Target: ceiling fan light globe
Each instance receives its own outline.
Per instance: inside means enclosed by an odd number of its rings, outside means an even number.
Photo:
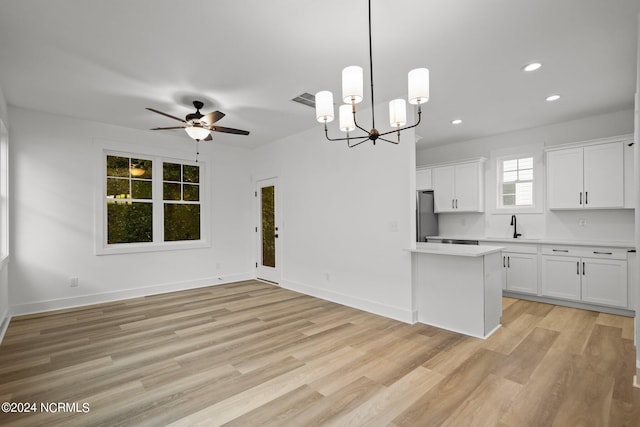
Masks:
[[[200,126],[190,126],[185,128],[186,133],[193,139],[196,140],[202,140],[206,138],[210,133],[211,132],[207,129]]]
[[[129,170],[132,177],[139,177],[145,174],[146,170],[140,165],[132,165]]]

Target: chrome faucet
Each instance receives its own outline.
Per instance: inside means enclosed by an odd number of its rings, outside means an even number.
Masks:
[[[514,227],[514,232],[513,237],[514,239],[519,237],[523,235],[519,233],[517,233],[517,223],[516,216],[514,215],[512,215],[510,225]]]

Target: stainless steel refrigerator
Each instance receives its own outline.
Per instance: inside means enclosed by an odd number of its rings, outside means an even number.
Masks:
[[[417,228],[416,226],[417,234],[416,238],[417,242],[425,242],[427,236],[435,236],[439,234],[438,225],[438,215],[434,213],[434,196],[433,191],[418,191],[417,194]]]

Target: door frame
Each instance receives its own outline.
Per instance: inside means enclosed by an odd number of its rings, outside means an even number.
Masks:
[[[279,185],[279,178],[273,177],[255,180],[255,240],[256,244],[255,251],[255,264],[256,268],[255,273],[255,278],[268,281],[272,283],[279,284],[282,276],[282,245],[281,200],[281,191]],[[274,185],[274,221],[278,238],[275,239],[275,268],[262,266],[262,236],[261,205],[261,188],[270,186]]]

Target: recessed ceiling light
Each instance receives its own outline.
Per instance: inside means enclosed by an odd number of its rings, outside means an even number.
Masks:
[[[545,98],[546,101],[550,102],[557,101],[559,98],[560,100],[560,95],[554,94]]]
[[[458,125],[462,123],[462,120],[460,119],[455,119],[451,121],[451,124],[456,125]]]
[[[522,70],[526,72],[530,72],[535,71],[541,68],[542,64],[538,62],[532,62],[522,67]]]

